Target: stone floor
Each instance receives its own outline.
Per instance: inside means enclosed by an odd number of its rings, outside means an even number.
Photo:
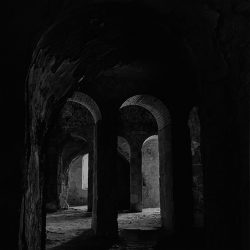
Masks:
[[[109,241],[106,239],[94,237],[91,227],[91,213],[88,213],[86,207],[71,207],[70,209],[56,212],[47,215],[47,236],[46,249],[51,250],[131,250],[204,250],[203,239],[203,232],[201,228],[196,227],[188,232],[184,232],[170,235],[166,235],[166,232],[161,230],[160,215],[160,210],[156,208],[150,209],[145,209],[140,213],[120,213],[118,217],[119,231],[119,239]]]
[[[72,207],[68,210],[59,211],[55,213],[48,214],[47,217],[47,228],[46,226],[47,236],[46,249],[77,249],[78,244],[85,239],[91,238],[91,213],[87,213],[87,209],[84,205],[83,207]],[[160,208],[151,208],[145,209],[140,213],[119,213],[118,220],[120,241],[106,248],[101,248],[101,246],[93,244],[91,244],[83,249],[151,249],[156,242],[156,236],[161,226],[160,219]],[[106,244],[103,242],[102,247]]]

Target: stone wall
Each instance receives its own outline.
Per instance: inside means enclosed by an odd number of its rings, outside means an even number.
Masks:
[[[145,141],[142,147],[142,163],[143,185],[143,208],[147,208],[160,207],[160,203],[159,182],[159,159],[158,140],[158,136],[153,136],[151,137]]]

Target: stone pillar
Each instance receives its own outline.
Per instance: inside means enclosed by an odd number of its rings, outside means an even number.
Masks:
[[[93,149],[89,152],[88,173],[88,212],[92,212],[93,198],[93,173],[94,163],[95,159]]]
[[[158,131],[159,149],[159,160],[160,182],[160,202],[161,214],[162,224],[163,228],[169,231],[174,231],[174,215],[173,184],[173,171],[172,142],[171,129],[170,125],[168,125],[162,129]]]
[[[93,163],[92,176],[92,190],[93,188],[92,195],[92,226],[91,226],[94,231],[97,232],[97,205],[98,193],[98,189],[97,184],[98,186],[97,173],[98,173],[97,168],[97,149],[98,151],[97,144],[97,130],[98,132],[97,126],[99,125],[95,124],[93,132],[94,137],[93,140],[93,158],[95,159]]]
[[[203,102],[200,109],[201,121],[201,148],[202,158],[204,165],[204,184],[205,218],[205,236],[207,249],[215,250],[238,249],[237,244],[239,244],[238,233],[240,229],[237,226],[238,215],[234,212],[237,211],[236,206],[239,206],[236,201],[238,196],[236,188],[239,177],[239,169],[238,160],[233,148],[235,142],[235,129],[232,129],[232,122],[231,118],[232,112],[227,105],[227,98],[224,85],[216,84],[204,85]]]
[[[178,232],[181,233],[189,232],[192,226],[193,218],[193,204],[192,181],[192,161],[191,148],[190,131],[188,125],[188,115],[173,117],[172,133],[173,149],[173,164],[174,162],[173,173],[174,200],[175,206],[175,227]]]
[[[142,158],[142,146],[143,142],[145,139],[145,137],[141,135],[136,135],[134,133],[132,137],[131,135],[130,144],[131,151],[130,164],[130,208],[131,212],[141,212],[142,210]]]
[[[248,93],[246,89],[243,89],[239,100],[238,107],[239,119],[237,119],[238,124],[239,136],[239,143],[235,145],[235,149],[238,148],[239,152],[239,166],[237,163],[236,169],[240,171],[239,188],[239,200],[238,207],[240,207],[237,212],[240,218],[241,234],[241,239],[240,239],[243,250],[247,250],[250,249],[250,87]]]
[[[92,212],[93,202],[93,171],[96,159],[95,153],[96,137],[95,132],[96,134],[96,125],[93,125],[93,127],[91,127],[88,133],[89,135],[87,139],[89,143],[88,154],[89,154],[88,159],[88,195],[87,206],[88,212]]]
[[[116,165],[117,143],[117,115],[115,111],[112,107],[105,107],[102,111],[102,120],[98,121],[96,128],[96,135],[95,156],[96,164],[94,164],[93,175],[93,195],[94,193],[93,200],[92,227],[96,235],[102,237],[112,238],[117,237],[118,229],[117,217],[116,194],[117,185],[116,184]]]
[[[59,198],[59,203],[60,209],[68,209],[69,207],[68,202],[67,204],[68,190],[67,178],[65,175],[61,177],[60,187]]]
[[[68,176],[63,171],[63,163],[62,156],[60,156],[59,159],[58,163],[57,178],[58,186],[59,204],[59,209],[68,209],[69,207],[68,202],[67,204],[68,190]]]
[[[49,212],[53,212],[57,211],[60,207],[59,194],[59,186],[58,173],[59,161],[58,150],[56,146],[56,144],[52,145],[48,147],[47,155],[47,159],[46,164],[47,162],[45,173],[45,188],[46,206],[46,210]]]

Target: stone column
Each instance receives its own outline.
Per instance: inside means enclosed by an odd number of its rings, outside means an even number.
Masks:
[[[178,232],[182,233],[189,232],[192,226],[193,218],[193,204],[192,181],[192,163],[191,146],[190,131],[188,125],[188,115],[173,116],[172,132],[173,150],[173,165],[174,163],[173,172],[174,201],[175,209],[175,227]]]
[[[60,207],[59,196],[59,189],[62,188],[58,185],[61,185],[58,175],[58,174],[59,161],[58,150],[55,143],[52,147],[52,145],[48,147],[47,156],[47,163],[45,175],[45,180],[46,200],[46,210],[49,212],[53,212],[57,211]]]
[[[158,131],[159,151],[159,159],[160,181],[160,202],[161,214],[162,224],[163,228],[169,231],[174,231],[174,217],[173,182],[173,173],[172,140],[171,129],[170,125],[165,126],[165,127]]]
[[[64,176],[61,177],[60,188],[59,197],[60,209],[68,209],[69,207],[68,202],[67,204],[68,190],[68,186],[67,182],[68,177],[64,175]]]
[[[89,129],[87,133],[89,135],[87,136],[86,137],[89,145],[88,150],[88,191],[87,206],[88,212],[92,212],[93,202],[93,172],[94,166],[96,162],[95,152],[96,138],[96,134],[95,136],[96,130],[96,125],[93,124]]]
[[[235,208],[237,198],[236,190],[235,188],[239,178],[238,179],[239,171],[234,171],[240,167],[235,165],[234,163],[236,159],[232,144],[235,140],[235,135],[231,126],[232,124],[230,116],[232,114],[229,110],[226,104],[226,100],[225,89],[223,85],[216,84],[212,85],[204,85],[204,86],[203,102],[200,109],[201,121],[201,150],[204,166],[204,189],[205,211],[205,237],[207,249],[219,250],[232,249],[237,249],[236,244],[235,246],[237,240],[239,242],[236,230],[239,231],[239,228],[237,228]]]
[[[93,198],[93,170],[94,166],[95,162],[94,164],[95,159],[93,149],[91,149],[89,153],[88,171],[88,202],[87,200],[88,204],[88,212],[92,212]]]
[[[94,193],[93,200],[92,227],[96,235],[102,237],[112,238],[117,237],[118,229],[117,217],[116,194],[117,185],[116,184],[116,165],[117,143],[117,117],[116,110],[114,110],[113,110],[112,106],[103,108],[102,113],[102,120],[98,121],[96,126],[95,137],[96,135],[95,156],[96,164],[94,164],[93,175],[93,195]]]
[[[130,166],[130,208],[131,212],[141,212],[142,210],[142,179],[142,145],[145,139],[145,135],[135,134],[133,133],[129,140],[130,145],[131,149]]]
[[[239,134],[239,143],[235,144],[235,149],[238,148],[239,152],[239,163],[235,169],[239,169],[240,174],[239,183],[239,191],[240,195],[238,196],[239,200],[239,205],[240,209],[237,211],[239,215],[240,219],[241,229],[241,237],[240,241],[242,242],[242,249],[245,250],[250,249],[250,86],[248,92],[243,87],[237,106],[239,115],[239,119],[237,119]]]

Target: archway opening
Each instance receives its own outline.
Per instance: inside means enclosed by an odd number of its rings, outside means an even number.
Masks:
[[[101,118],[100,112],[94,101],[88,96],[79,92],[75,92],[71,99],[70,97],[57,115],[54,126],[49,135],[47,154],[48,163],[46,175],[46,191],[45,196],[50,198],[53,209],[48,210],[51,206],[47,198],[46,211],[46,249],[52,249],[55,247],[60,247],[77,238],[80,234],[88,237],[93,234],[93,228],[92,215],[94,199],[97,199],[94,195],[94,187],[93,172],[96,165],[96,159],[95,155],[96,149],[96,124]]]
[[[59,190],[59,196],[60,208],[56,211],[52,213],[47,213],[46,220],[46,225],[47,241],[46,250],[55,248],[53,247],[58,247],[68,242],[77,237],[80,233],[84,233],[89,234],[91,231],[92,217],[92,213],[88,211],[88,181],[89,177],[88,172],[89,171],[88,160],[89,154],[84,154],[81,152],[76,154],[76,156],[72,156],[73,160],[66,161],[67,165],[65,171],[61,173],[61,178]],[[62,167],[65,167],[64,163]]]
[[[164,103],[157,98],[147,95],[137,95],[126,100],[121,106],[120,111],[122,119],[120,130],[125,136],[129,143],[131,152],[130,159],[130,210],[128,215],[120,214],[118,217],[118,225],[120,230],[129,230],[133,229],[144,230],[154,230],[163,227],[169,230],[173,229],[173,193],[171,142],[170,115]],[[126,219],[131,222],[126,223]]]
[[[68,176],[68,191],[67,202],[70,208],[71,207],[83,207],[83,209],[87,211],[88,199],[88,166],[89,156],[90,155],[86,154],[85,155],[81,155],[72,160],[69,167]]]

